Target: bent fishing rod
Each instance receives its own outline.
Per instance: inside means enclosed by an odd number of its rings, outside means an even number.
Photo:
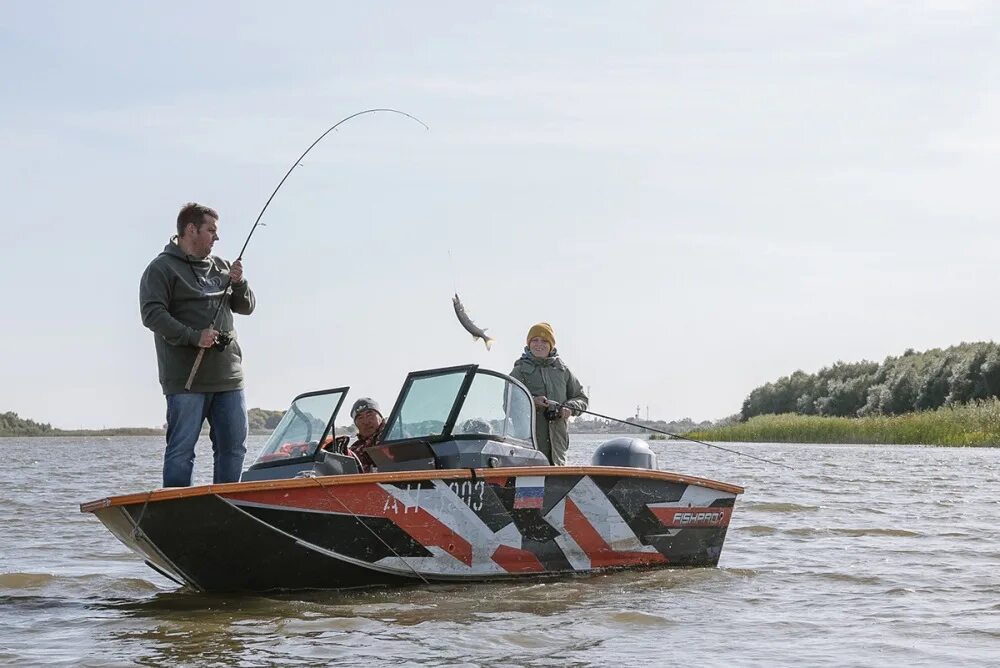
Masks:
[[[639,427],[643,430],[663,434],[671,437],[677,439],[685,440],[739,455],[747,457],[766,463],[775,465],[794,470],[794,467],[736,450],[727,448],[703,441],[661,430],[651,427],[619,419],[587,410],[580,409],[570,406],[565,407],[573,411],[587,414],[634,427]],[[558,409],[564,407],[564,405],[557,402],[549,401],[546,406]]]
[[[385,112],[396,114],[406,117],[422,125],[425,130],[429,130],[429,126],[415,116],[402,111],[390,108],[374,108],[357,112],[342,119],[330,127],[308,146],[305,150],[292,164],[269,197],[257,217],[234,263],[241,261],[244,253],[265,212],[279,190],[294,170],[311,150],[330,133],[351,119],[370,113]],[[232,293],[231,277],[227,275],[222,296],[209,326],[214,329],[218,317],[228,297]],[[185,390],[189,391],[205,354],[206,348],[200,348],[185,385]]]

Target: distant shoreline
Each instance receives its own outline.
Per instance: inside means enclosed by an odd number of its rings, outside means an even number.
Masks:
[[[856,418],[790,414],[766,415],[755,416],[744,422],[736,423],[714,429],[694,431],[687,434],[689,438],[707,441],[736,442],[766,442],[775,443],[928,445],[950,447],[1000,447],[1000,401],[995,400],[944,407],[935,410],[909,413],[891,416],[879,415]]]
[[[68,437],[72,438],[81,437],[141,436],[165,436],[166,430],[154,428],[111,428],[113,429],[89,430],[60,430],[54,429],[43,433],[21,434],[0,434],[0,438],[13,438]],[[266,429],[264,430],[250,430],[248,435],[269,435],[273,430]],[[201,434],[207,436],[207,429]]]
[[[96,430],[79,429],[69,430],[52,429],[46,432],[25,434],[9,433],[0,433],[0,438],[70,437],[99,437],[122,436],[165,436],[167,430],[154,428],[129,428],[126,427]],[[615,431],[605,431],[575,430],[570,428],[569,433],[575,435],[602,435],[613,436],[628,435],[638,437],[650,435],[649,429],[635,428],[631,429],[625,428]],[[254,436],[269,435],[274,431],[271,429],[250,429],[249,434]],[[202,436],[207,436],[208,429],[202,431]],[[342,433],[339,426],[336,433]]]
[[[95,429],[69,429],[53,428],[51,424],[20,417],[16,412],[0,412],[0,437],[100,437],[123,436],[166,436],[166,425],[155,427],[118,427]],[[247,411],[249,431],[250,435],[270,434],[279,423],[284,413],[280,411],[273,411],[257,408],[252,408]],[[207,433],[209,427],[203,426],[203,434]]]

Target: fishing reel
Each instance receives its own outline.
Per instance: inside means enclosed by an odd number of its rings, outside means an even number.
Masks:
[[[543,416],[549,421],[561,419],[561,410],[563,407],[561,403],[550,402],[547,406]]]
[[[212,347],[217,351],[222,352],[233,340],[233,333],[230,331],[219,331],[215,342]]]

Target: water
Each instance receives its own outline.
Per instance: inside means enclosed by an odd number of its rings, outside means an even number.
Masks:
[[[146,666],[381,665],[502,665],[585,666],[625,662],[753,666],[801,665],[816,666],[996,666],[1000,643],[1000,449],[943,449],[907,446],[727,445],[791,465],[791,470],[692,444],[651,442],[664,468],[743,485],[719,568],[636,572],[523,583],[426,586],[387,591],[254,596],[208,596],[181,589],[146,567],[77,504],[112,494],[145,490],[158,485],[162,440],[155,438],[0,439],[5,466],[0,470],[0,665]],[[601,437],[574,436],[569,463],[586,463]],[[210,449],[200,445],[197,481],[210,482]]]

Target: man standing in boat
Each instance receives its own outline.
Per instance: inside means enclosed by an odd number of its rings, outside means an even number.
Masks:
[[[535,446],[542,451],[553,465],[565,465],[569,445],[568,418],[576,411],[588,408],[588,399],[579,381],[556,352],[554,332],[549,323],[541,322],[532,326],[527,335],[527,344],[521,357],[515,363],[510,375],[523,383],[532,395],[536,410]]]
[[[210,254],[214,243],[218,241],[219,215],[213,208],[189,202],[179,212],[176,225],[177,233],[146,269],[141,279],[139,293],[142,322],[154,335],[159,380],[167,402],[167,428],[163,470],[163,487],[191,486],[195,456],[195,447],[206,418],[209,424],[214,460],[213,483],[235,482],[240,479],[245,454],[248,429],[242,365],[242,351],[236,338],[233,313],[250,315],[255,307],[255,297],[244,277],[241,260],[231,263]],[[199,350],[204,353],[196,373],[186,390]]]
[[[378,404],[372,398],[364,397],[356,400],[352,406],[350,414],[357,429],[358,438],[349,448],[360,461],[364,472],[370,472],[375,464],[366,450],[381,441],[385,423]]]

